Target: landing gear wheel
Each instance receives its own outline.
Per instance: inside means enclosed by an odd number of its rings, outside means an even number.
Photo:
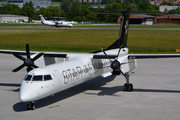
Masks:
[[[30,110],[31,104],[29,103],[27,103],[27,110]]]
[[[129,84],[128,89],[128,91],[131,91],[129,92],[133,91],[133,84]]]
[[[35,110],[35,104],[33,102],[31,105],[31,110]]]
[[[124,85],[124,91],[128,91],[128,86],[126,82]]]
[[[133,91],[133,84],[129,84],[129,86],[126,82],[124,85],[124,91],[131,91],[129,92]]]
[[[35,108],[35,103],[31,102],[28,102],[27,105],[27,110],[35,110],[36,106]]]

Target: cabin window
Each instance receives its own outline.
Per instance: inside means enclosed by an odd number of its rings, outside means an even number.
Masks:
[[[44,75],[44,81],[51,80],[52,80],[52,79],[51,75]]]
[[[34,77],[33,75],[32,81],[42,81],[42,77],[43,79],[42,75],[35,75]]]
[[[26,75],[24,79],[24,80],[29,81],[31,80],[32,76],[33,75]]]

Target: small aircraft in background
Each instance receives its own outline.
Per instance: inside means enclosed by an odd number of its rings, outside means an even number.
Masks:
[[[123,75],[126,81],[124,85],[124,91],[133,91],[133,84],[129,80],[130,73],[137,65],[137,59],[158,58],[173,58],[180,57],[180,54],[128,54],[127,42],[129,21],[130,12],[125,10],[117,13],[122,13],[122,21],[118,39],[108,47],[104,49],[90,53],[72,53],[50,52],[30,52],[28,42],[26,45],[26,51],[18,51],[4,50],[0,50],[0,53],[12,54],[23,62],[20,66],[14,69],[13,72],[16,72],[20,70],[24,67],[27,67],[27,74],[23,80],[20,89],[19,97],[22,102],[27,102],[27,109],[35,110],[35,101],[41,99],[59,92],[95,78],[100,76],[105,77],[111,76],[111,77],[119,75]],[[26,55],[28,57],[22,57],[22,55]],[[43,16],[41,21],[44,21]]]
[[[39,15],[39,16],[41,20],[41,22],[43,25],[54,26],[58,28],[63,27],[67,27],[71,28],[73,25],[71,23],[63,21],[58,21],[54,22],[45,20],[43,16],[41,15]]]

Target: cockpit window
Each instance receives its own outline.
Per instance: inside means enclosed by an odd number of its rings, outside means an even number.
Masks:
[[[44,81],[51,80],[52,80],[52,77],[49,75],[44,75]]]
[[[34,77],[33,75],[32,81],[42,81],[42,77],[43,79],[42,75],[35,75]]]
[[[24,79],[24,80],[29,81],[31,80],[32,76],[33,75],[26,75]]]

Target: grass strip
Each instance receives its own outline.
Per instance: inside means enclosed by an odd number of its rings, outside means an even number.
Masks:
[[[87,29],[83,30],[79,29],[37,29],[33,28],[31,29],[27,29],[21,28],[23,29],[13,28],[0,28],[0,49],[21,50],[25,50],[25,46],[26,42],[30,42],[30,49],[33,51],[48,51],[71,52],[92,52],[98,50],[102,48],[106,48],[110,45],[115,41],[117,40],[118,36],[119,30],[115,29],[109,29],[111,30],[103,29]],[[175,49],[180,49],[180,35],[178,30],[176,31],[167,30],[163,31],[159,30],[129,30],[127,47],[130,49],[130,53],[175,53]]]

